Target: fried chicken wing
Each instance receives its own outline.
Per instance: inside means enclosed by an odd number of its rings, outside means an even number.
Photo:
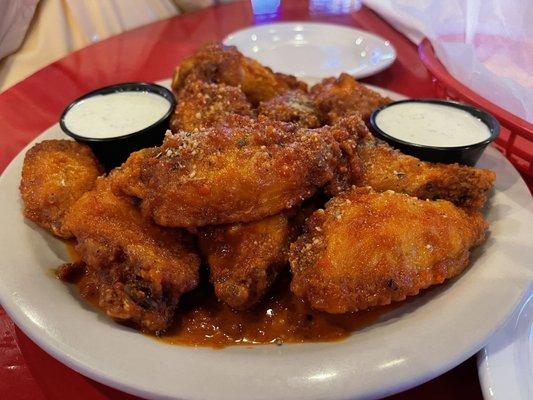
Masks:
[[[303,230],[306,220],[310,215],[324,204],[325,199],[322,194],[317,194],[299,206],[281,213],[258,221],[225,225],[211,226],[199,229],[198,240],[203,255],[207,260],[210,271],[210,277],[215,289],[217,298],[236,310],[242,310],[247,309],[259,302],[267,293],[278,277],[288,266],[288,255],[289,245]]]
[[[94,282],[92,289],[97,297],[99,306],[110,316],[118,320],[128,321],[149,332],[160,332],[168,326],[172,319],[180,297],[184,293],[193,289],[198,284],[199,257],[192,251],[188,236],[182,231],[162,228],[143,218],[138,208],[129,197],[116,195],[112,190],[110,180],[101,177],[95,190],[85,193],[71,208],[65,217],[65,224],[69,231],[73,233],[77,241],[76,249],[87,266],[88,273]]]
[[[118,195],[126,195],[137,199],[141,199],[147,196],[146,187],[141,180],[141,166],[145,159],[155,156],[159,153],[159,148],[146,148],[130,154],[127,160],[120,166],[113,169],[109,174],[108,181],[113,191]]]
[[[467,212],[444,200],[424,201],[402,194],[391,192],[377,193],[367,188],[355,188],[331,200],[324,210],[316,211],[308,221],[305,233],[291,246],[290,261],[293,278],[290,288],[295,294],[305,299],[315,309],[333,313],[363,310],[373,306],[384,305],[418,294],[420,290],[442,282],[461,273],[468,266],[470,249],[483,241],[487,224],[479,212]]]
[[[141,170],[141,178],[148,189],[141,206],[160,226],[191,227],[239,222],[249,222],[273,215],[299,204],[312,195],[322,186],[332,179],[341,158],[339,146],[332,134],[326,129],[308,130],[289,124],[262,119],[254,120],[234,115],[230,128],[222,126],[193,133],[181,131],[174,135],[167,135],[158,155],[144,160]]]
[[[235,309],[240,310],[248,308],[260,300],[270,287],[281,270],[288,265],[288,257],[287,253],[291,237],[291,230],[288,217],[284,212],[255,222],[207,227],[201,230],[199,236],[199,242],[203,255],[206,256],[210,271],[210,279],[214,286],[217,298]]]
[[[318,112],[309,94],[301,90],[292,90],[272,98],[267,101],[261,102],[258,108],[258,114],[263,115],[271,119],[286,122],[295,123],[303,127],[314,128],[321,126],[321,123]]]
[[[177,94],[184,87],[187,79],[197,79],[209,83],[221,83],[231,86],[240,87],[250,102],[254,105],[292,89],[298,89],[307,90],[307,86],[293,77],[277,73],[273,73],[271,69],[262,65],[256,61],[244,56],[233,46],[225,46],[220,43],[211,42],[203,46],[192,56],[183,60],[174,73],[172,88]]]
[[[325,188],[325,193],[330,196],[334,196],[351,187],[360,179],[362,164],[361,160],[357,151],[357,147],[360,140],[369,134],[367,127],[361,118],[360,114],[356,113],[350,116],[341,119],[331,127],[327,126],[322,128],[320,132],[327,132],[333,136],[340,147],[342,155],[333,178]]]
[[[64,238],[72,237],[70,232],[63,227],[63,219],[66,212],[84,193],[92,189],[98,176],[104,172],[89,147],[70,140],[47,140],[33,146],[26,154],[24,161],[20,186],[21,195],[24,205],[24,216],[57,236]]]
[[[360,114],[366,122],[369,118],[373,110],[392,101],[390,98],[383,96],[358,82],[350,75],[343,73],[337,78],[326,78],[320,83],[311,88],[311,95],[320,113],[323,120],[332,125],[341,118],[354,114],[356,112]]]
[[[481,208],[485,204],[487,191],[491,189],[495,180],[495,173],[489,170],[465,166],[457,164],[436,164],[422,161],[414,157],[406,155],[392,148],[386,143],[369,135],[359,141],[357,150],[362,166],[359,177],[354,184],[358,186],[370,186],[377,191],[391,190],[408,194],[423,199],[443,199],[448,200],[461,207],[474,208]]]
[[[170,122],[170,128],[174,133],[180,130],[193,131],[223,123],[228,115],[233,114],[245,115],[251,117],[253,115],[251,104],[247,101],[246,97],[239,87],[204,82],[199,80],[188,80],[183,88],[177,95],[177,103],[175,111]]]

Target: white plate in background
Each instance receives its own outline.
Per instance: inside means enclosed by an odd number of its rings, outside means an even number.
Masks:
[[[254,26],[237,31],[227,36],[224,40],[224,44],[236,46],[243,54],[254,59],[278,72],[293,75],[300,78],[307,78],[315,82],[326,77],[337,76],[342,72],[346,72],[357,78],[363,78],[377,73],[389,67],[394,61],[397,53],[389,41],[371,33],[346,26],[322,23],[290,22]]]
[[[478,355],[478,371],[483,394],[486,400],[533,400],[533,285],[529,290],[523,303],[515,312],[509,322],[493,336],[488,344]]]

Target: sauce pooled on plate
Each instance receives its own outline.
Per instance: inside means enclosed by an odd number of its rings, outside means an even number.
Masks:
[[[344,339],[353,332],[375,323],[384,314],[398,306],[396,305],[381,307],[370,310],[336,315],[312,310],[303,300],[293,295],[289,288],[291,276],[287,273],[282,275],[264,299],[250,310],[236,311],[218,301],[211,285],[203,278],[199,287],[182,297],[173,323],[166,333],[155,338],[163,343],[220,348],[233,345],[274,344],[333,341]],[[75,282],[81,296],[97,307],[97,300],[83,295],[92,291],[84,289],[93,284],[87,276],[83,276]],[[67,244],[68,250],[74,262],[79,258],[71,244]]]

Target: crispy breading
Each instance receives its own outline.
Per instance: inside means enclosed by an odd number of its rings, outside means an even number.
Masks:
[[[198,80],[187,80],[182,90],[180,90],[177,96],[177,103],[175,111],[170,122],[170,128],[174,133],[180,130],[193,131],[223,123],[229,114],[236,114],[249,116],[253,116],[251,105],[240,88],[223,84],[219,84],[209,83]]]
[[[423,201],[407,195],[391,192],[377,193],[368,188],[354,188],[328,202],[325,209],[317,211],[308,220],[305,233],[291,246],[290,260],[293,277],[291,289],[295,294],[305,299],[315,309],[333,313],[363,310],[375,306],[384,305],[418,294],[420,290],[442,282],[459,274],[468,266],[470,249],[483,241],[487,224],[479,212],[468,212],[447,201]]]
[[[448,200],[461,207],[474,208],[482,208],[486,201],[486,193],[494,186],[495,176],[494,171],[455,164],[436,164],[422,161],[414,157],[406,155],[392,148],[387,143],[368,135],[359,141],[357,151],[362,166],[359,177],[354,184],[358,186],[370,186],[377,191],[391,190],[408,194],[423,199],[443,199]]]
[[[24,205],[24,216],[57,236],[68,239],[72,235],[64,228],[62,223],[65,213],[82,194],[92,189],[98,176],[104,172],[89,147],[71,140],[47,140],[33,146],[25,155],[20,186],[21,195]]]
[[[311,88],[311,95],[318,109],[323,120],[332,125],[341,118],[357,113],[361,114],[362,118],[367,122],[373,110],[392,101],[390,98],[383,96],[358,82],[350,75],[343,73],[337,78],[327,78]]]
[[[159,153],[159,148],[146,148],[132,153],[122,165],[111,170],[107,179],[109,182],[113,191],[118,195],[125,195],[140,199],[146,197],[146,188],[141,179],[141,166],[144,160],[149,157],[152,157]]]
[[[324,204],[325,198],[322,194],[317,194],[299,206],[276,215],[257,221],[205,227],[198,229],[198,241],[203,255],[207,260],[210,272],[210,279],[214,287],[217,298],[221,301],[238,310],[248,309],[260,301],[267,293],[279,275],[284,270],[288,268],[288,256],[289,244],[302,233],[307,218],[315,211]]]
[[[307,90],[307,86],[293,77],[278,73],[274,73],[271,69],[262,65],[256,61],[244,56],[233,46],[225,46],[220,43],[210,42],[201,47],[195,54],[183,60],[175,71],[171,88],[177,93],[184,87],[187,79],[196,79],[210,83],[223,83],[230,86],[240,87],[250,102],[254,105],[292,89],[298,89]]]
[[[288,217],[284,212],[255,222],[206,227],[200,230],[199,239],[199,244],[203,254],[207,260],[210,272],[210,279],[214,286],[217,298],[237,310],[247,309],[261,299],[270,287],[280,271],[288,265],[288,250],[291,237],[291,229]]]
[[[186,233],[178,230],[159,227],[143,217],[130,197],[113,194],[110,181],[106,178],[99,178],[95,190],[85,193],[71,208],[65,217],[65,224],[68,230],[73,233],[77,241],[76,250],[87,265],[88,272],[95,281],[94,289],[100,306],[109,316],[122,321],[128,321],[149,332],[160,332],[168,326],[172,319],[181,295],[197,286],[199,271],[199,257],[192,251],[190,240]]]
[[[279,121],[295,123],[303,127],[314,128],[321,126],[321,123],[318,112],[309,94],[301,90],[292,90],[272,98],[267,101],[261,102],[258,108],[258,114],[266,116],[268,118]]]
[[[356,113],[341,119],[331,127],[327,126],[321,129],[322,132],[327,132],[332,135],[340,146],[342,156],[339,162],[337,170],[335,172],[334,177],[325,188],[325,193],[331,197],[349,188],[359,180],[362,167],[362,163],[357,151],[357,146],[360,140],[370,134],[365,124],[362,120],[360,114]]]
[[[258,220],[298,205],[332,179],[342,156],[338,144],[327,128],[311,130],[261,118],[254,120],[234,115],[229,127],[216,127],[193,133],[181,131],[174,135],[167,135],[158,155],[144,160],[141,170],[141,178],[148,190],[142,202],[143,210],[161,226],[191,227]]]

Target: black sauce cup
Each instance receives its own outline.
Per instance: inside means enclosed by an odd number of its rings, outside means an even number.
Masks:
[[[122,164],[132,152],[148,147],[157,146],[161,145],[165,133],[168,128],[170,119],[176,104],[175,98],[172,92],[164,87],[156,84],[141,82],[132,82],[128,83],[117,84],[105,87],[92,91],[78,98],[68,105],[63,112],[60,118],[60,127],[66,134],[76,140],[89,146],[107,171]],[[169,109],[159,120],[143,129],[120,136],[108,138],[92,138],[79,135],[75,132],[70,130],[65,123],[65,117],[69,110],[81,101],[96,95],[103,95],[118,92],[132,92],[132,91],[153,93],[161,96],[169,101],[170,105]]]
[[[378,137],[384,140],[394,147],[405,153],[426,161],[444,163],[457,163],[472,166],[476,164],[486,147],[499,136],[500,130],[500,125],[496,118],[484,111],[469,105],[452,101],[436,99],[408,99],[390,103],[380,107],[373,111],[370,117],[370,123],[373,133]],[[424,145],[409,142],[398,139],[391,135],[381,129],[376,122],[377,115],[383,110],[389,107],[403,103],[426,103],[442,105],[463,110],[480,120],[489,128],[490,134],[489,138],[479,142],[463,146],[447,147]]]

